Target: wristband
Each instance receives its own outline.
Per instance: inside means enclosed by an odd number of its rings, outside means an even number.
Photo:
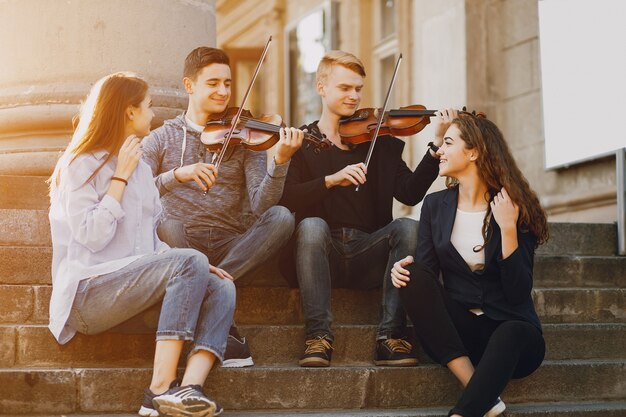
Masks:
[[[435,145],[432,141],[427,144],[427,145],[431,151],[432,150],[435,154],[439,150],[439,146]]]
[[[110,179],[113,181],[113,180],[123,182],[126,186],[128,185],[128,181],[125,179],[118,177],[114,176]]]

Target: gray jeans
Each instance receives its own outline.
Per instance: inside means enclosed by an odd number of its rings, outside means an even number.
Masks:
[[[391,284],[390,271],[394,263],[408,255],[412,255],[416,252],[418,223],[414,220],[406,218],[397,219],[380,229],[370,234],[356,229],[347,228],[331,229],[324,219],[311,217],[301,221],[296,230],[296,266],[301,298],[305,317],[305,338],[310,339],[320,335],[327,335],[332,341],[331,287],[336,287],[366,290],[382,286],[381,320],[379,324],[377,339],[396,338],[403,336],[406,323],[406,314],[400,304],[399,290]]]
[[[85,279],[80,282],[68,321],[69,325],[82,334],[96,334],[110,329],[162,301],[156,340],[187,340],[193,343],[192,353],[199,349],[210,351],[222,361],[235,306],[235,287],[231,280],[220,278],[210,272],[206,256],[193,249],[171,249],[159,254],[147,255],[114,272]]]
[[[253,270],[277,254],[290,238],[294,229],[294,216],[284,206],[272,206],[255,221],[250,228],[243,233],[235,233],[219,228],[210,228],[193,234],[187,233],[183,223],[174,219],[165,219],[158,228],[158,234],[161,240],[173,247],[191,247],[205,253],[211,264],[223,269],[236,279]]]

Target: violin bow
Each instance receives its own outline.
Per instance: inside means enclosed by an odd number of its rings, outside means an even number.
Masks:
[[[366,168],[368,167],[377,139],[380,129],[384,119],[386,110],[388,106],[391,92],[395,83],[400,64],[402,60],[402,54],[400,54],[397,61],[390,84],[388,88],[382,110],[379,115],[378,120],[374,134],[364,163]],[[359,189],[360,185],[356,186],[356,191],[360,190]]]
[[[229,143],[238,123],[248,97],[251,91],[253,85],[258,75],[261,66],[267,53],[269,45],[272,40],[272,36],[270,36],[267,42],[253,74],[252,78],[243,97],[242,102],[236,114],[231,122],[231,127],[225,139],[222,147],[219,152],[213,156],[213,162],[216,168],[218,169],[226,153]]]

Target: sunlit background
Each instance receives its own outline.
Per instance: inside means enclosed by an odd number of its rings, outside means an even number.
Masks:
[[[404,56],[390,105],[391,109],[418,103],[433,109],[452,106],[484,111],[502,129],[516,158],[553,221],[614,222],[617,216],[615,150],[624,147],[626,140],[619,122],[625,102],[625,3],[619,0],[323,0],[0,0],[0,176],[47,176],[71,134],[71,120],[91,83],[107,73],[120,70],[136,71],[150,82],[157,115],[155,126],[186,108],[186,97],[181,85],[182,62],[189,51],[202,44],[224,48],[231,57],[234,82],[232,106],[239,103],[268,36],[274,39],[247,105],[255,114],[278,113],[293,126],[311,122],[319,116],[320,102],[315,91],[314,72],[320,57],[329,49],[342,49],[358,55],[366,65],[367,75],[363,107],[381,107],[398,54]],[[418,164],[433,134],[431,125],[415,137],[406,138],[405,158],[412,168]],[[419,209],[396,205],[395,214],[418,218]],[[442,188],[441,180],[432,189]]]

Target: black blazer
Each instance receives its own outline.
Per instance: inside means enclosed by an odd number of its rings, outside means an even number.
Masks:
[[[495,320],[521,320],[529,322],[541,330],[540,322],[535,310],[531,295],[533,283],[533,268],[534,252],[537,239],[531,232],[524,232],[518,227],[518,247],[507,259],[502,259],[500,228],[492,216],[489,225],[490,238],[485,248],[485,268],[481,271],[472,272],[451,242],[451,235],[456,215],[459,189],[455,187],[428,195],[424,200],[419,224],[418,239],[418,247],[415,260],[429,267],[438,277],[441,272],[444,287],[452,298],[468,308],[481,308],[487,316]]]

